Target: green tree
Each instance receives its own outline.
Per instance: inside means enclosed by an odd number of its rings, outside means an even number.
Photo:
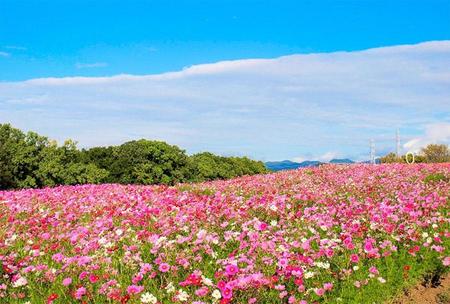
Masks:
[[[116,160],[115,151],[117,147],[110,146],[108,147],[95,147],[88,149],[83,149],[81,152],[81,162],[88,164],[93,164],[99,168],[103,169],[108,171],[108,175],[105,177],[104,181],[108,183],[118,183],[119,179],[115,178],[112,174],[109,174],[109,172],[113,166],[113,165]]]
[[[450,151],[448,145],[442,144],[430,144],[421,150],[422,154],[423,155],[426,162],[431,163],[435,163],[450,162]]]
[[[189,157],[179,148],[160,141],[151,141],[143,139],[136,141],[130,141],[119,146],[103,147],[96,147],[79,151],[74,141],[68,140],[61,146],[45,137],[33,132],[24,133],[8,124],[0,124],[0,189],[20,188],[107,182],[129,184],[133,183],[142,184],[171,184],[187,181],[199,181],[230,178],[240,176],[267,172],[263,163],[244,157],[226,157],[215,155],[209,152],[199,153]]]
[[[188,162],[188,158],[184,151],[179,148],[160,141],[151,141],[142,139],[137,141],[130,141],[119,146],[114,149],[114,156],[115,160],[110,167],[110,173],[114,181],[125,184],[135,183],[142,184],[157,184],[155,183],[170,184],[185,181],[185,168]]]
[[[403,157],[399,157],[394,153],[392,152],[380,158],[380,162],[383,163],[402,163],[405,161],[401,158]]]
[[[197,181],[232,178],[238,176],[264,173],[268,172],[263,163],[259,161],[254,161],[246,157],[226,157],[218,156],[208,152],[202,152],[194,155],[190,157],[191,163],[191,181]]]
[[[108,171],[97,167],[95,164],[87,164],[81,162],[81,153],[77,148],[75,142],[69,140],[59,147],[54,141],[49,143],[41,152],[39,165],[35,173],[40,186],[71,185],[89,183],[99,183],[104,181],[108,175]]]
[[[16,170],[14,162],[15,155],[20,151],[21,145],[23,145],[25,136],[24,133],[19,130],[12,127],[8,124],[1,124],[0,128],[0,188],[3,189],[14,188],[18,186],[15,177],[15,172]]]

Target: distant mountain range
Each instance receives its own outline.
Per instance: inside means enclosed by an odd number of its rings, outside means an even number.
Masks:
[[[306,167],[313,167],[326,163],[324,162],[307,160],[299,163],[288,160],[284,160],[282,161],[278,161],[266,162],[265,165],[269,170],[274,171],[288,170]],[[350,164],[355,162],[349,159],[333,159],[328,162],[334,164]]]

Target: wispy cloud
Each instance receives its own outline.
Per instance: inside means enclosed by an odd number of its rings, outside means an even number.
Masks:
[[[0,57],[10,57],[11,54],[7,52],[1,51],[0,52]]]
[[[75,66],[77,69],[94,68],[106,67],[108,64],[104,62],[97,62],[93,63],[76,63]]]
[[[16,50],[23,51],[27,50],[27,48],[22,46],[9,45],[4,47],[5,49]]]
[[[370,138],[382,138],[384,142],[376,142],[378,151],[395,151],[395,130],[398,126],[403,133],[420,138],[423,128],[443,121],[443,117],[450,117],[450,79],[448,69],[450,57],[450,40],[412,45],[380,48],[363,51],[291,55],[272,59],[248,59],[197,65],[178,71],[152,75],[119,75],[108,77],[78,77],[33,79],[21,82],[0,82],[0,121],[9,121],[22,128],[33,129],[58,139],[73,137],[85,146],[117,143],[127,139],[142,137],[162,139],[181,146],[191,152],[206,150],[226,154],[246,154],[262,159],[292,159],[300,155],[323,157],[331,150],[344,157],[353,156],[359,159],[368,154],[368,142]],[[33,97],[45,96],[45,103],[32,103]],[[25,101],[12,103],[7,100]]]
[[[431,124],[426,126],[425,131],[423,135],[412,139],[405,143],[404,146],[405,149],[412,152],[416,152],[427,145],[432,143],[437,144],[450,144],[450,122],[443,122]]]

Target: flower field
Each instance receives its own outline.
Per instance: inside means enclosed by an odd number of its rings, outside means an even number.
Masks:
[[[431,281],[450,266],[450,221],[448,216],[450,199],[450,164],[395,165],[332,165],[197,184],[181,184],[173,187],[106,185],[68,186],[44,189],[0,192],[0,260],[2,264],[0,280],[0,303],[294,303],[382,303],[408,285],[416,283],[423,275]]]

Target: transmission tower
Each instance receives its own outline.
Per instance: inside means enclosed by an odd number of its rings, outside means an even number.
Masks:
[[[375,144],[373,139],[371,139],[370,142],[370,162],[371,164],[375,164]]]

